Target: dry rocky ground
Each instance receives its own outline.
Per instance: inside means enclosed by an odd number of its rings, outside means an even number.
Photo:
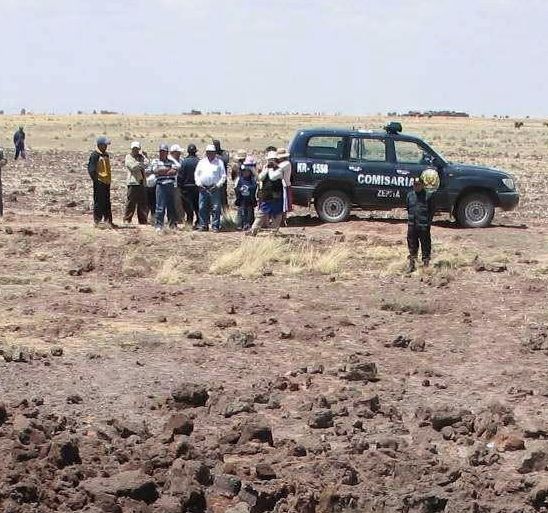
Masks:
[[[83,511],[90,513],[261,512],[508,513],[548,511],[548,242],[546,166],[542,158],[543,135],[539,126],[534,145],[516,134],[518,151],[501,142],[489,148],[479,134],[485,125],[455,124],[455,131],[470,143],[443,148],[456,160],[478,160],[514,169],[523,195],[522,207],[515,213],[499,214],[490,230],[461,230],[443,218],[433,228],[435,254],[432,269],[405,276],[405,225],[400,211],[387,215],[359,214],[342,225],[321,225],[305,210],[297,212],[278,238],[267,234],[250,241],[235,232],[214,234],[179,231],[157,236],[150,227],[124,227],[116,231],[92,229],[89,208],[90,187],[84,169],[85,147],[64,152],[36,149],[28,162],[5,167],[6,215],[0,225],[0,512],[10,513]],[[118,150],[114,201],[118,220],[124,193]]]

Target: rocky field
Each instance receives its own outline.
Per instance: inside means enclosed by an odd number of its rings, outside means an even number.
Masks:
[[[461,230],[442,217],[433,226],[434,255],[432,268],[405,275],[405,223],[401,212],[357,214],[342,225],[322,225],[306,210],[298,210],[278,237],[265,234],[251,241],[232,231],[216,234],[182,230],[158,236],[151,227],[125,226],[113,231],[93,229],[89,210],[91,189],[85,170],[87,142],[63,149],[54,137],[44,138],[49,126],[45,118],[29,129],[30,159],[4,167],[6,215],[0,223],[0,512],[7,513],[87,512],[91,513],[270,512],[531,513],[548,511],[548,251],[546,137],[540,122],[515,132],[509,121],[414,121],[413,131],[425,134],[452,159],[498,165],[517,174],[523,201],[518,212],[498,214],[492,229]],[[218,129],[230,149],[264,147],[264,136],[252,127],[272,122],[271,132],[283,143],[301,119],[246,119],[252,137],[246,142],[240,120],[206,119],[202,128],[184,128],[199,139]],[[198,123],[188,120],[128,119],[128,137],[154,138],[159,129],[174,140],[177,123]],[[116,218],[119,222],[124,191],[121,161],[127,140],[114,134]],[[73,118],[54,118],[59,133],[76,124]],[[124,132],[102,120],[106,133]],[[33,129],[39,142],[32,148]]]

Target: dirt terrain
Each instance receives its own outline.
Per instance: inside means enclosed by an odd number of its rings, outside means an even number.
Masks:
[[[29,160],[4,167],[5,215],[0,224],[0,507],[2,513],[70,511],[124,513],[226,512],[527,513],[548,511],[548,172],[545,158],[548,129],[536,120],[515,131],[512,120],[417,120],[407,123],[451,159],[499,166],[516,174],[523,200],[517,212],[497,213],[493,227],[482,230],[462,230],[441,216],[433,228],[433,268],[405,275],[405,220],[402,212],[355,214],[347,224],[323,225],[306,209],[296,211],[278,237],[265,233],[251,240],[232,230],[216,234],[178,230],[158,236],[151,227],[123,226],[116,230],[93,229],[90,211],[91,186],[84,169],[93,134],[106,132],[113,137],[115,218],[120,223],[125,175],[121,165],[127,140],[139,135],[152,148],[158,138],[186,143],[218,134],[229,150],[265,148],[269,132],[275,144],[285,144],[296,127],[314,124],[355,124],[377,127],[386,119],[228,117],[106,118],[76,117],[24,118],[30,142]],[[4,117],[5,131],[23,121]],[[65,140],[69,127],[82,132]]]

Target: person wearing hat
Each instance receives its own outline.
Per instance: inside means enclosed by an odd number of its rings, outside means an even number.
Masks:
[[[191,227],[196,221],[196,228],[199,220],[199,193],[195,181],[195,170],[200,159],[197,156],[197,147],[193,144],[189,144],[187,148],[187,155],[182,161],[177,177],[177,183],[180,193],[186,218],[185,223]]]
[[[195,176],[195,182],[199,189],[199,231],[208,231],[211,218],[213,215],[212,226],[212,231],[219,232],[221,227],[221,212],[222,190],[226,183],[226,172],[224,163],[219,157],[215,146],[213,144],[206,146],[206,156],[200,160],[196,167]]]
[[[3,217],[3,197],[2,176],[2,169],[7,163],[7,161],[4,155],[4,150],[0,146],[0,217]]]
[[[272,228],[276,231],[279,229],[282,219],[283,213],[283,174],[278,164],[276,151],[271,151],[267,153],[267,163],[258,176],[259,186],[258,199],[259,197],[259,209],[252,227],[247,234],[255,237],[261,228],[264,228],[268,221],[271,221]]]
[[[291,181],[291,164],[289,160],[290,155],[286,148],[279,148],[277,151],[277,158],[279,166],[282,172],[283,190],[284,195],[283,199],[284,209],[284,221],[287,213],[292,211],[292,204]]]
[[[254,211],[256,204],[256,200],[257,184],[255,176],[255,171],[256,163],[254,157],[248,156],[244,161],[239,172],[239,176],[236,179],[234,190],[236,197],[235,205],[238,207],[237,224],[237,230],[249,230],[253,224],[254,220]]]
[[[219,159],[223,162],[226,174],[228,172],[229,166],[230,157],[229,152],[221,148],[221,144],[220,140],[214,139],[211,141],[215,148],[216,153]],[[222,210],[225,211],[228,206],[227,184],[225,180],[225,182],[221,189],[221,200]]]
[[[131,150],[125,157],[125,166],[127,170],[127,198],[124,216],[124,222],[130,224],[136,209],[137,211],[137,218],[140,225],[147,224],[147,214],[148,206],[146,188],[146,170],[149,164],[149,161],[145,152],[141,150],[141,144],[137,141],[133,141],[130,146]]]
[[[231,181],[236,182],[242,168],[244,162],[247,156],[246,151],[241,149],[236,152],[235,161],[232,165],[231,170]]]
[[[164,226],[165,217],[167,212],[168,223],[170,228],[177,228],[177,219],[174,200],[175,190],[175,183],[177,171],[172,160],[169,157],[169,146],[162,143],[159,147],[159,157],[155,159],[151,162],[151,170],[156,178],[156,205],[155,224],[157,232],[161,232]]]
[[[17,160],[20,155],[22,159],[26,159],[25,145],[25,141],[26,135],[23,126],[19,126],[18,130],[14,133],[13,140],[15,148],[15,155],[14,160]]]
[[[416,267],[416,261],[420,244],[423,264],[424,268],[429,266],[431,255],[431,235],[430,231],[434,210],[434,206],[432,193],[426,190],[422,177],[414,179],[413,190],[408,193],[406,201],[408,216],[408,222],[407,241],[409,253],[409,261],[407,271],[410,273],[414,271]]]
[[[176,171],[175,182],[174,201],[176,214],[176,218],[178,223],[183,221],[184,212],[183,211],[182,198],[178,189],[177,176],[181,168],[182,162],[182,147],[177,144],[170,145],[169,158],[173,163],[173,169]]]
[[[98,226],[102,220],[111,228],[115,228],[112,219],[112,213],[110,192],[111,182],[111,166],[110,157],[107,151],[110,140],[105,136],[99,136],[96,141],[97,149],[92,152],[89,159],[87,169],[90,177],[93,183],[93,216],[95,226]]]

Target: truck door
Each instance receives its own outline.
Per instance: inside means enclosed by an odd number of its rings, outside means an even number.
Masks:
[[[425,169],[434,169],[439,175],[439,171],[434,167],[433,162],[435,156],[426,145],[422,145],[414,141],[393,139],[396,164],[395,171],[397,178],[397,187],[400,191],[400,197],[401,201],[400,206],[404,206],[407,194],[412,188],[412,184],[414,179],[419,177]]]
[[[348,137],[341,135],[319,134],[310,136],[306,144],[304,156],[294,158],[294,167],[293,171],[294,175],[293,189],[297,188],[302,184],[314,187],[325,180],[349,182],[347,175],[348,157]]]
[[[375,207],[390,208],[397,199],[398,191],[391,185],[395,170],[394,162],[390,162],[387,141],[383,138],[362,135],[351,138],[349,170],[355,173],[356,179],[356,195],[358,203],[364,207]]]

